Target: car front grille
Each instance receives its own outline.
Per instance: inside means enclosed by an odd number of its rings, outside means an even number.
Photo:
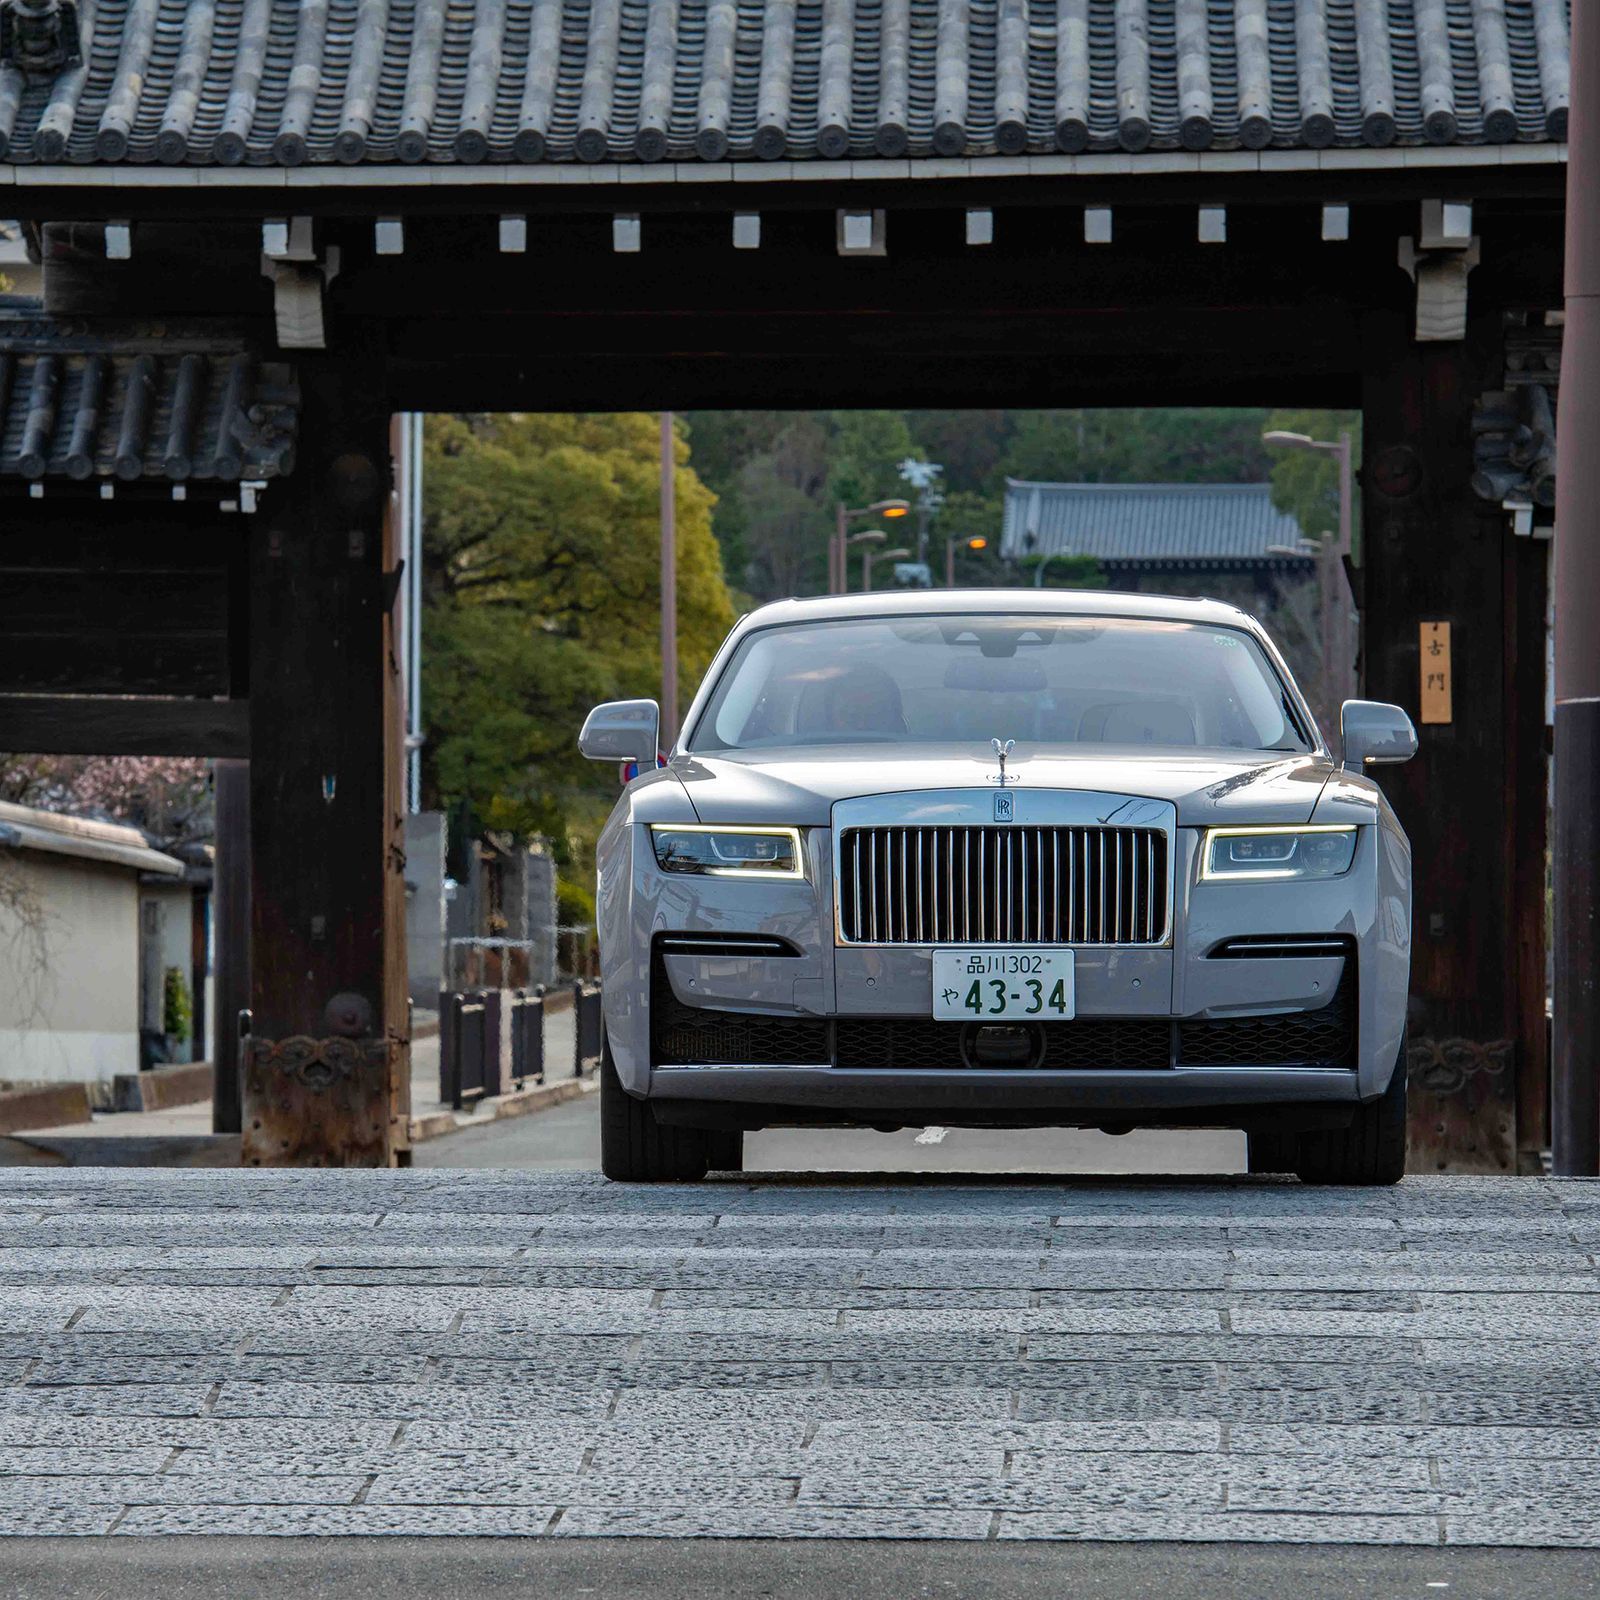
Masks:
[[[981,1025],[919,1018],[849,1018],[836,1020],[834,1065],[840,1068],[934,1070],[972,1067],[972,1033]],[[1038,1024],[1039,1048],[1034,1051],[1031,1065],[1038,1070],[1164,1070],[1171,1066],[1171,1025],[1164,1019],[1086,1019],[1078,1022]]]
[[[839,925],[843,942],[879,944],[989,943],[1156,944],[1166,938],[1169,894],[1168,843],[1164,831],[1148,828],[1082,827],[887,826],[844,830],[840,840]]]
[[[763,1015],[684,1005],[673,992],[660,947],[667,942],[660,939],[652,960],[651,1009],[652,1060],[655,1065],[830,1064],[829,1025],[825,1019]]]
[[[778,1017],[687,1006],[677,999],[657,954],[651,990],[652,1057],[655,1065],[811,1065],[853,1069],[970,1070],[974,1067],[973,1034],[982,1024],[940,1021],[925,1017]],[[1357,984],[1354,961],[1349,961],[1331,1003],[1322,1009],[1266,1016],[1190,1020],[1159,1018],[1089,1018],[1029,1025],[1037,1042],[1030,1064],[1035,1070],[1168,1070],[1174,1067],[1355,1067],[1357,1032]]]
[[[1286,1061],[1308,1066],[1354,1067],[1357,1030],[1357,988],[1355,959],[1346,959],[1341,980],[1330,1003],[1320,1009],[1261,1016],[1183,1021],[1177,1024],[1179,1063],[1186,1066],[1215,1066],[1272,1064]]]

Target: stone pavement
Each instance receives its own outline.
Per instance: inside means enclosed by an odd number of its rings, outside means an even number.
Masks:
[[[0,1173],[0,1532],[682,1535],[1600,1545],[1600,1183],[1416,1178],[1389,1192],[1318,1191],[1286,1182],[729,1180],[696,1187],[624,1188],[588,1174],[424,1171],[373,1173],[17,1169]]]

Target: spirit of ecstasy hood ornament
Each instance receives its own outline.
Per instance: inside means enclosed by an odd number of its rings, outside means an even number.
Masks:
[[[1015,776],[1008,775],[1006,769],[1007,761],[1014,747],[1015,740],[1003,741],[995,737],[990,741],[999,761],[999,773],[990,776],[1002,786],[1008,783],[1019,781]]]

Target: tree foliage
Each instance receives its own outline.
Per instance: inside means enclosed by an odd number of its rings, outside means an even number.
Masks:
[[[427,804],[469,807],[478,826],[569,841],[575,825],[588,827],[617,791],[615,774],[582,761],[575,740],[586,709],[600,699],[659,694],[659,433],[652,414],[432,416],[425,437],[423,708],[427,733],[423,774]],[[685,701],[732,621],[732,608],[710,522],[713,498],[688,464],[687,446],[679,439],[676,469],[680,699]]]
[[[1339,511],[1338,471],[1336,458],[1331,453],[1287,449],[1275,451],[1271,475],[1273,504],[1281,511],[1295,516],[1305,536],[1314,539],[1337,531]],[[1267,424],[1270,429],[1299,433],[1324,441],[1336,441],[1341,432],[1351,433],[1354,468],[1360,472],[1360,413],[1306,410],[1282,410],[1271,413]],[[1359,498],[1357,494],[1354,543],[1359,550]]]
[[[1152,409],[1008,411],[694,412],[688,417],[695,464],[719,497],[714,523],[729,580],[760,599],[821,590],[826,582],[826,545],[839,499],[854,507],[906,492],[896,469],[907,457],[940,463],[944,504],[931,524],[928,555],[937,579],[942,577],[945,539],[983,535],[990,545],[981,558],[957,552],[958,582],[988,584],[1018,581],[997,559],[1006,478],[1052,481],[1119,482],[1263,482],[1297,470],[1260,441],[1270,419],[1266,409],[1156,408]]]
[[[141,829],[157,847],[167,848],[211,838],[214,826],[214,803],[208,762],[198,758],[0,755],[0,800],[48,810],[121,822]]]

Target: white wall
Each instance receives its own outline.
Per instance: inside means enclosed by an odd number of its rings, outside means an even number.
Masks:
[[[30,932],[29,920],[7,904],[0,904],[0,1079],[15,1081],[91,1081],[138,1070],[138,941],[139,885],[131,869],[27,850],[0,852],[0,873],[39,909],[39,937]]]
[[[179,878],[159,883],[144,882],[139,886],[146,938],[155,922],[155,939],[142,958],[146,963],[144,984],[149,988],[141,996],[142,1026],[159,1029],[164,1017],[165,973],[169,967],[179,967],[191,989],[191,1009],[194,1003],[192,937],[193,889]],[[175,1049],[174,1061],[190,1061],[203,1058],[206,1049],[202,1043],[199,1055],[195,1054],[196,1040],[192,1037]]]
[[[409,991],[414,1005],[430,1009],[436,1008],[442,979],[444,942],[446,937],[444,887],[446,847],[445,819],[441,813],[412,813],[405,817],[406,929]]]

